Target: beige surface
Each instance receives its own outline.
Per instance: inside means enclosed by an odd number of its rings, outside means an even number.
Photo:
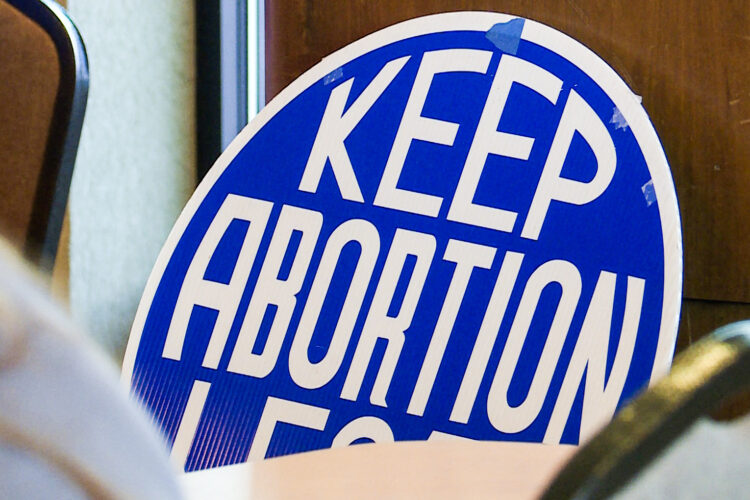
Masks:
[[[571,446],[553,446],[525,443],[460,441],[407,442],[363,445],[312,452],[271,459],[251,465],[251,499],[337,499],[428,498],[432,499],[475,498],[509,498],[521,500],[537,497],[566,460],[578,448]]]

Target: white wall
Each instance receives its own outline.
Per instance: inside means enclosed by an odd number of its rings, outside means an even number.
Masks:
[[[68,0],[68,10],[78,26],[87,47],[90,66],[90,90],[87,111],[70,196],[70,304],[74,316],[108,352],[120,360],[133,318],[148,275],[164,240],[194,187],[195,177],[195,66],[193,2],[181,0]]]

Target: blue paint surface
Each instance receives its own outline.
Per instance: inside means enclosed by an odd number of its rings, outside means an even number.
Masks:
[[[476,439],[541,442],[601,270],[618,274],[611,332],[608,371],[612,364],[622,322],[627,275],[646,279],[644,302],[633,359],[621,400],[627,400],[647,383],[651,372],[661,319],[664,282],[663,242],[658,203],[647,206],[641,187],[652,178],[632,131],[609,123],[614,103],[592,79],[567,60],[545,48],[520,39],[523,19],[494,26],[488,33],[460,31],[423,35],[387,45],[354,59],[332,73],[346,78],[322,77],[277,113],[242,149],[210,189],[184,231],[161,278],[143,330],[132,379],[134,391],[152,413],[170,442],[174,440],[194,380],[212,383],[186,468],[194,470],[246,461],[267,397],[282,398],[331,410],[323,432],[283,423],[273,432],[268,457],[330,447],[333,437],[349,422],[363,416],[376,416],[389,424],[396,440],[424,440],[435,430]],[[514,435],[497,431],[488,420],[486,402],[490,386],[526,283],[533,270],[553,258],[573,262],[583,279],[581,297],[541,411],[531,425]],[[355,217],[373,223],[379,232],[381,250],[340,369],[329,383],[314,391],[298,387],[290,377],[287,356],[327,239],[340,224]],[[191,316],[180,361],[162,358],[162,349],[185,274],[206,231],[229,193],[273,202],[273,210],[217,370],[201,366],[217,313],[208,307],[195,306]],[[276,365],[267,377],[259,379],[226,371],[279,214],[284,203],[323,213],[323,226]],[[394,234],[398,228],[435,235],[437,248],[386,399],[387,407],[370,404],[369,397],[384,350],[377,345],[356,402],[339,397]],[[520,233],[565,104],[573,87],[597,113],[614,141],[618,156],[614,179],[602,196],[585,206],[552,203],[538,241],[521,238]],[[508,53],[546,69],[561,79],[564,85],[555,106],[525,86],[514,85],[497,129],[535,138],[528,161],[489,155],[473,202],[519,212],[513,232],[505,233],[448,221],[446,216],[498,64]],[[413,141],[397,186],[445,198],[437,218],[377,207],[372,204],[424,51],[465,47],[493,52],[487,74],[455,72],[435,76],[422,115],[459,124],[453,147]],[[354,77],[349,106],[387,62],[408,55],[412,58],[345,141],[365,202],[344,201],[329,165],[324,171],[316,194],[297,189],[332,90]],[[449,239],[458,239],[498,249],[490,269],[474,269],[423,417],[405,413],[456,265],[442,259]],[[450,421],[449,416],[506,251],[522,252],[525,256],[468,424]],[[550,286],[543,293],[507,396],[512,405],[524,400],[560,296],[559,287]],[[361,250],[355,244],[344,247],[310,345],[309,359],[315,361],[323,358]],[[226,232],[204,279],[227,283],[248,224],[236,222]],[[585,140],[576,135],[563,168],[563,176],[584,181],[592,177],[594,156]],[[563,442],[577,443],[582,402],[580,391],[563,436]],[[261,348],[275,311],[270,306],[257,338]],[[398,285],[391,314],[395,314],[404,289]]]

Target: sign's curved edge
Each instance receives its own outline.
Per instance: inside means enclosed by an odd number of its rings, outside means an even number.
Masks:
[[[681,306],[683,258],[681,223],[675,186],[663,147],[655,129],[639,98],[609,64],[582,43],[563,33],[538,22],[530,21],[524,27],[521,38],[546,47],[556,47],[565,52],[564,57],[587,74],[606,91],[629,126],[641,149],[653,182],[661,221],[664,252],[665,256],[673,252],[676,258],[672,260],[664,259],[664,286],[661,322],[650,382],[652,384],[667,373],[671,364],[676,343]],[[665,168],[661,169],[651,167],[657,164],[663,164]],[[675,207],[674,211],[666,207]]]
[[[661,323],[651,378],[651,383],[668,372],[676,340],[682,293],[682,248],[681,227],[676,192],[664,151],[654,127],[636,96],[618,74],[605,61],[583,44],[551,27],[525,18],[521,38],[544,47],[564,48],[564,55],[557,53],[581,69],[606,91],[629,125],[641,149],[654,185],[663,233],[664,255],[673,252],[677,254],[674,260],[664,259],[664,290]],[[502,13],[475,11],[463,11],[436,14],[403,21],[368,35],[334,52],[309,69],[278,94],[238,135],[221,155],[198,186],[179,216],[160,251],[148,279],[133,322],[122,365],[121,381],[129,388],[132,377],[136,356],[145,324],[157,287],[180,238],[202,201],[230,163],[256,133],[290,102],[317,81],[350,61],[382,46],[416,36],[432,33],[461,30],[485,32],[496,24],[509,21],[518,17]],[[651,168],[660,164],[664,168]]]

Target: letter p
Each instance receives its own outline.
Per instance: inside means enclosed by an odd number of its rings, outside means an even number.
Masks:
[[[596,199],[605,191],[613,177],[616,165],[616,153],[612,138],[597,113],[572,89],[566,104],[546,162],[544,167],[521,234],[523,238],[537,240],[551,201],[554,200],[577,205],[583,205]],[[597,161],[597,169],[594,178],[587,183],[561,177],[562,168],[576,130],[580,133],[592,149]]]

